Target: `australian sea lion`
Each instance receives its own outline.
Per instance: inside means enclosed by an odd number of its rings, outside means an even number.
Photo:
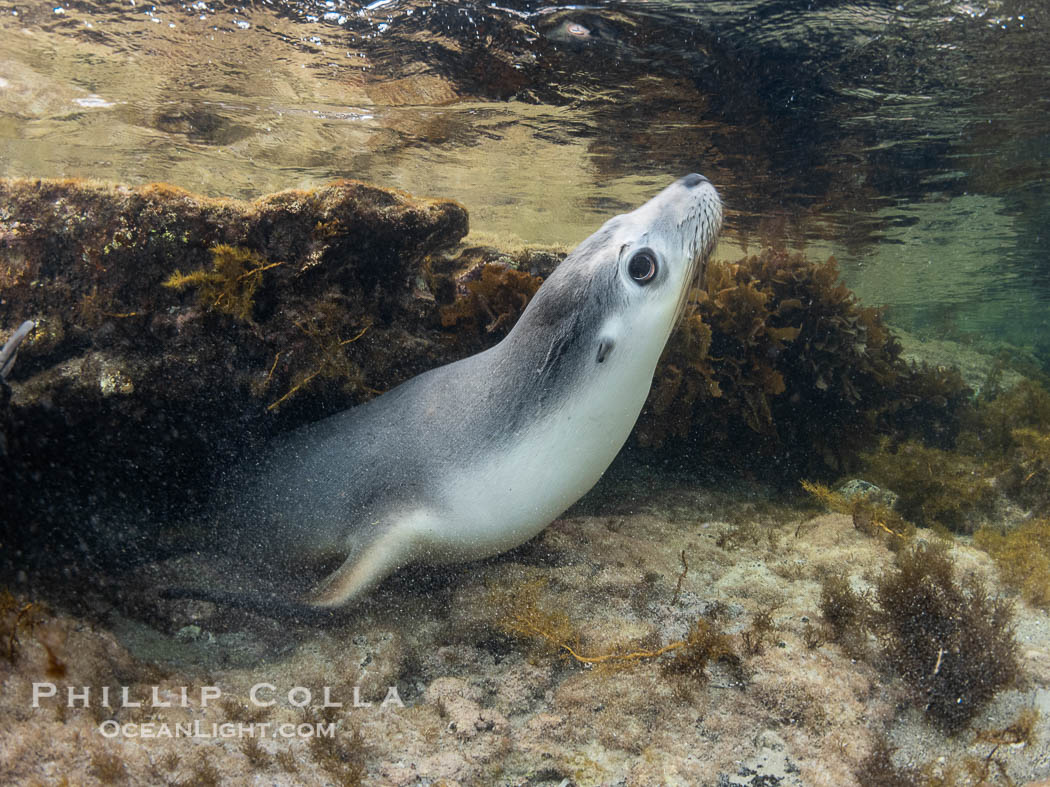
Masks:
[[[414,561],[436,563],[476,559],[510,549],[533,537],[596,483],[627,439],[647,397],[657,362],[694,284],[701,278],[723,217],[718,193],[706,178],[693,173],[676,181],[635,211],[611,219],[575,249],[543,283],[505,340],[484,352],[421,374],[371,401],[295,431],[276,441],[249,471],[250,481],[237,491],[236,512],[252,530],[244,546],[295,557],[343,561],[306,599],[313,605],[332,608],[352,600],[401,567]]]

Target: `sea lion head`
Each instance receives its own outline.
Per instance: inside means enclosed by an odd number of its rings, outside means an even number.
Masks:
[[[715,187],[702,175],[690,174],[674,182],[636,210],[612,218],[582,243],[559,265],[531,302],[515,331],[545,338],[557,356],[574,355],[578,362],[566,364],[579,370],[585,356],[601,364],[614,355],[638,367],[638,375],[648,375],[646,385],[667,340],[684,311],[692,289],[702,283],[708,257],[714,246],[722,221],[721,202]],[[549,351],[543,367],[548,367],[552,358]]]
[[[691,174],[677,180],[635,211],[612,220],[617,243],[618,279],[631,309],[652,311],[652,320],[666,324],[665,340],[681,316],[693,287],[702,285],[708,259],[720,231],[722,219],[721,201],[713,185],[703,175]]]

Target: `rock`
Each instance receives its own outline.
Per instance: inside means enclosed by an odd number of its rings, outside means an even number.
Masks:
[[[47,542],[47,562],[85,551],[134,560],[141,549],[157,540],[157,521],[191,513],[208,498],[224,464],[274,432],[364,400],[414,374],[464,352],[440,335],[439,304],[418,290],[427,257],[457,242],[468,231],[467,211],[455,202],[423,199],[353,181],[341,181],[310,191],[285,191],[246,202],[201,197],[162,183],[135,188],[73,180],[1,179],[0,188],[0,336],[9,336],[25,319],[37,322],[8,373],[0,407],[1,508],[16,515],[4,518],[4,545],[17,547],[31,533]]]
[[[786,750],[785,742],[774,732],[766,730],[759,737],[760,750],[743,763],[734,775],[720,774],[718,783],[720,787],[802,787],[799,768],[792,761]]]
[[[836,491],[844,497],[850,500],[860,497],[873,504],[881,504],[892,509],[898,500],[898,495],[890,490],[886,490],[870,482],[860,479],[851,479],[840,486]]]

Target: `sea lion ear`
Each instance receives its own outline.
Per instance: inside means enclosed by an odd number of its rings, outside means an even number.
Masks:
[[[600,340],[596,358],[597,363],[603,363],[612,351],[615,344],[614,340],[610,337],[605,337]]]

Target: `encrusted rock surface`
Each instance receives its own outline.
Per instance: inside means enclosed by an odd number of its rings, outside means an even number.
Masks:
[[[439,308],[426,283],[427,256],[453,245],[468,232],[466,209],[451,201],[425,199],[346,180],[311,191],[285,191],[248,202],[202,198],[162,183],[133,188],[78,181],[0,180],[0,330],[5,338],[26,318],[37,322],[8,378],[0,421],[5,433],[0,463],[5,479],[0,506],[18,515],[5,518],[5,541],[32,531],[55,531],[55,551],[92,536],[91,518],[126,520],[117,540],[133,550],[136,540],[151,538],[150,522],[176,511],[192,511],[228,457],[278,428],[359,402],[411,375],[463,353],[442,330]],[[212,276],[212,292],[200,286],[165,287],[174,274]],[[70,538],[69,522],[76,522],[84,531]]]

